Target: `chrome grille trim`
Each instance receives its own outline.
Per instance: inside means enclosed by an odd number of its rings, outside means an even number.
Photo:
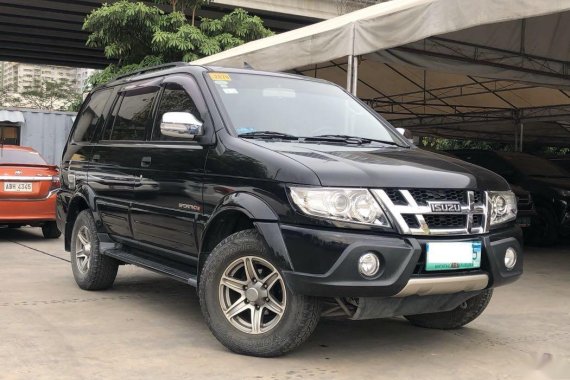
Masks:
[[[411,194],[409,190],[398,190],[407,203],[407,205],[394,204],[384,189],[372,189],[372,193],[381,204],[388,215],[398,226],[403,234],[428,236],[431,235],[465,235],[482,234],[488,231],[489,227],[489,212],[490,206],[486,192],[482,192],[482,196],[481,203],[475,203],[475,192],[467,189],[467,204],[460,204],[460,212],[452,213],[433,212],[430,205],[419,205]],[[466,215],[466,225],[462,228],[430,228],[423,215]],[[413,228],[408,225],[404,219],[403,214],[414,214],[418,220],[419,228]],[[482,221],[480,226],[474,226],[473,219],[476,214],[482,215]],[[443,201],[438,199],[433,201]]]

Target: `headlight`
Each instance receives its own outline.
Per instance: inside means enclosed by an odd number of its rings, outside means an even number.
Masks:
[[[512,191],[492,191],[488,193],[491,209],[491,215],[490,222],[491,226],[513,220],[516,218],[517,210],[517,204],[516,197]]]
[[[385,227],[390,227],[390,224],[380,206],[370,192],[365,189],[322,188],[321,188],[290,187],[292,201],[307,215],[348,222],[375,225]]]

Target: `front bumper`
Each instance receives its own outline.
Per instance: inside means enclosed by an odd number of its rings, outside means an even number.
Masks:
[[[326,297],[405,297],[417,295],[451,294],[461,292],[472,292],[507,284],[519,278],[523,270],[522,234],[519,227],[513,226],[481,235],[444,237],[383,235],[294,226],[282,225],[281,229],[294,270],[284,272],[287,283],[294,292],[307,295]],[[472,241],[482,240],[482,255],[481,268],[477,269],[430,272],[425,271],[425,251],[426,241]],[[381,270],[374,279],[366,279],[360,275],[357,268],[358,259],[364,252],[375,251],[381,260]],[[513,247],[518,253],[517,263],[511,271],[504,266],[504,255],[507,247]]]

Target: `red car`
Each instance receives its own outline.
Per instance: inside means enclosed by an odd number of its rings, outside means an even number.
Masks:
[[[0,145],[0,225],[16,228],[26,225],[41,227],[45,238],[58,238],[61,234],[55,222],[56,217],[55,204],[57,191],[60,187],[59,174],[56,166],[47,164],[40,154],[33,149],[28,147],[5,145]]]

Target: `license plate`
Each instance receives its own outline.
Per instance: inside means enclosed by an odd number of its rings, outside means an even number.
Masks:
[[[465,269],[480,268],[482,247],[480,241],[470,241],[468,242],[430,242],[426,243],[426,271],[452,270]]]
[[[4,191],[7,192],[32,192],[33,190],[33,184],[29,182],[5,182],[4,185]]]

